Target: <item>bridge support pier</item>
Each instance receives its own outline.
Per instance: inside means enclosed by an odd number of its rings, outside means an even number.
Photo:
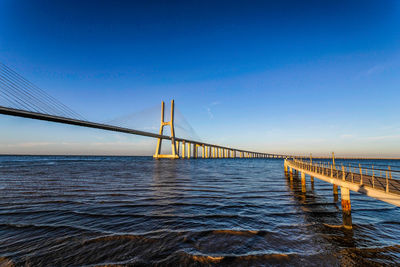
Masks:
[[[181,154],[181,158],[184,159],[185,157],[185,153],[186,153],[185,149],[186,145],[185,141],[182,141],[181,150],[182,150]]]
[[[312,190],[314,187],[314,177],[312,176],[310,176],[311,186]]]
[[[187,146],[187,158],[190,159],[191,155],[191,144],[189,141],[187,144],[188,148]]]
[[[198,156],[198,144],[193,144],[193,158],[196,158],[197,160]]]
[[[341,189],[341,202],[342,210],[343,222],[343,226],[347,229],[351,229],[352,227],[351,207],[350,196],[350,189],[342,186]]]

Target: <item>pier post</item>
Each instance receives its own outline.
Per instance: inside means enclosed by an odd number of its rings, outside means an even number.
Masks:
[[[187,158],[190,159],[191,155],[191,143],[189,142],[186,144],[188,145],[187,152]]]
[[[289,176],[290,176],[290,180],[292,183],[293,179],[293,168],[291,167],[289,167],[290,171]]]
[[[351,207],[350,196],[350,192],[348,188],[342,186],[341,189],[341,202],[342,208],[343,224],[346,229],[351,229],[352,227]]]
[[[204,143],[202,146],[202,158],[204,159],[206,157],[205,152],[206,152]]]
[[[306,186],[305,173],[303,170],[301,173],[301,178],[302,192],[305,193],[306,191]]]
[[[284,171],[287,176],[288,170],[288,168],[286,158],[284,161]]]
[[[337,202],[338,200],[338,186],[334,184],[333,187],[334,201]]]

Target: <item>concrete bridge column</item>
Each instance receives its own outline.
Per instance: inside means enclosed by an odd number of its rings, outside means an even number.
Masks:
[[[352,228],[351,206],[350,197],[350,193],[349,189],[342,186],[341,189],[341,202],[342,208],[343,224],[345,228],[350,229]]]
[[[187,149],[187,158],[190,159],[191,155],[191,144],[189,141],[187,144],[188,148]]]
[[[193,158],[197,158],[198,146],[197,148],[198,145],[197,144],[193,144]]]
[[[202,158],[204,159],[206,157],[205,152],[206,154],[205,146],[203,143],[202,148]]]
[[[176,152],[179,158],[180,151],[179,147],[180,149],[180,141],[175,141]]]
[[[186,144],[185,141],[182,141],[182,159],[186,158],[185,157],[185,151],[186,153],[185,148]]]

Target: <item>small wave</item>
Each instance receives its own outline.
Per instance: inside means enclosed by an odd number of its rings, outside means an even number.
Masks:
[[[194,254],[180,251],[160,261],[156,262],[156,265],[174,265],[174,263],[178,263],[181,265],[196,265],[200,264],[205,265],[209,265],[234,266],[241,265],[245,266],[252,265],[264,265],[272,263],[273,264],[288,264],[292,260],[300,256],[297,254],[291,254],[279,253],[263,254],[233,255],[214,255]]]
[[[221,234],[238,235],[243,235],[247,236],[256,235],[260,233],[261,231],[251,230],[215,230],[211,232],[214,234]],[[262,231],[263,232],[261,233],[265,233],[265,231]]]
[[[0,223],[0,227],[10,228],[19,229],[31,229],[35,230],[39,229],[48,230],[59,230],[64,231],[68,229],[69,230],[75,232],[100,232],[100,231],[83,227],[74,226],[68,225],[52,225],[48,224],[44,225],[40,224],[28,224],[8,223]]]
[[[127,240],[131,241],[134,240],[138,241],[139,240],[147,242],[153,242],[157,241],[153,239],[145,236],[143,235],[123,234],[119,234],[121,235],[107,235],[89,239],[83,241],[84,246],[85,245],[92,243],[102,243],[112,241],[120,241]]]

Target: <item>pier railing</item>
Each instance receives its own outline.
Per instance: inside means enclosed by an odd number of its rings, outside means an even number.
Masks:
[[[303,169],[323,175],[331,178],[353,183],[379,190],[388,193],[396,194],[400,195],[400,170],[392,170],[389,165],[386,169],[381,167],[375,169],[373,165],[367,166],[359,164],[359,166],[349,165],[348,166],[342,165],[337,165],[325,162],[316,162],[304,161],[300,159],[288,159],[291,163],[293,165],[301,169]]]

